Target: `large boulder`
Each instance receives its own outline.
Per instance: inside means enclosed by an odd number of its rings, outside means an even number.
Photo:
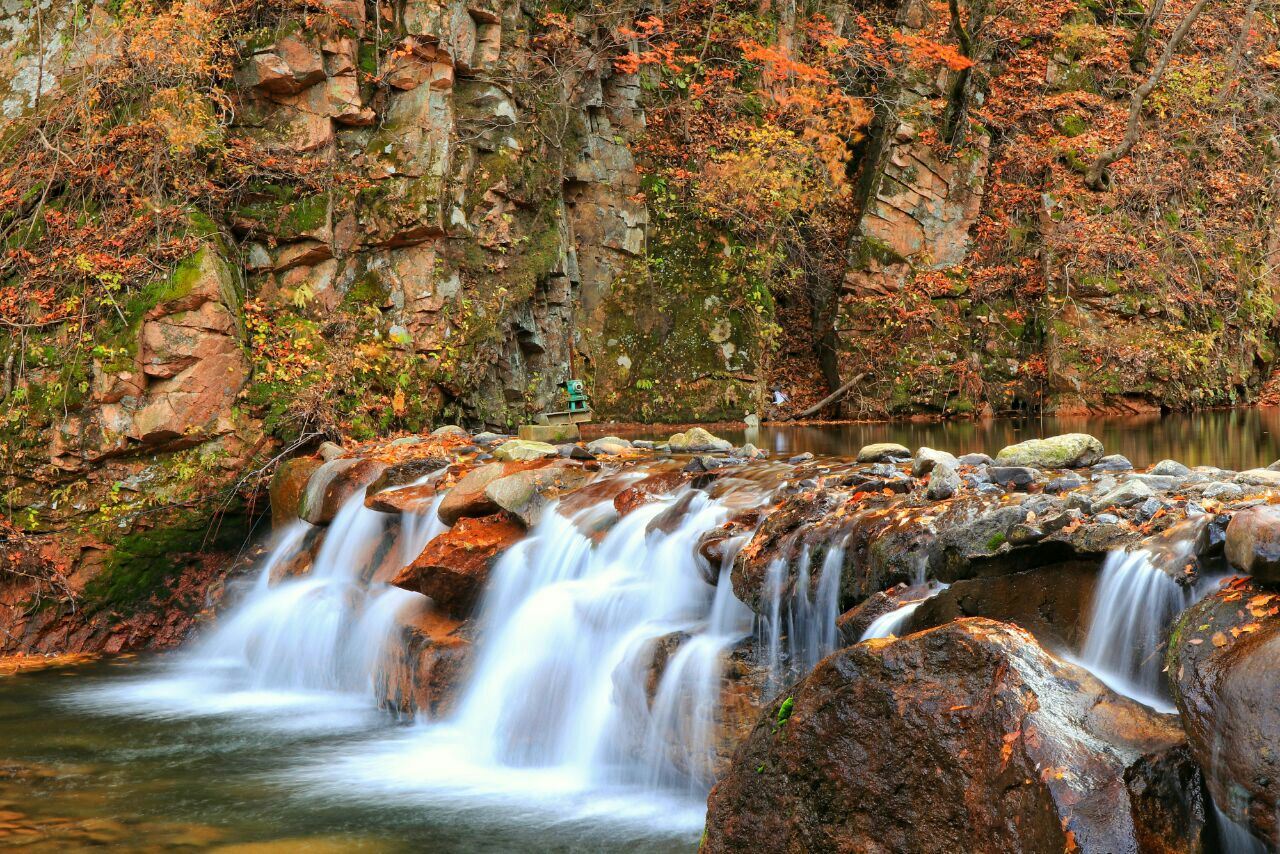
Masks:
[[[1137,832],[1125,773],[1146,755],[1177,746],[1182,736],[1172,721],[1116,694],[1081,668],[1051,658],[1025,630],[983,619],[967,619],[899,639],[859,643],[830,655],[788,696],[775,699],[736,754],[730,773],[711,791],[703,852],[889,851],[1135,852]],[[1195,850],[1196,841],[1170,839],[1166,850]]]
[[[383,472],[385,464],[374,460],[344,457],[324,463],[313,472],[300,499],[298,513],[300,518],[312,524],[323,525],[330,523],[346,501],[357,492],[361,492]]]
[[[544,442],[520,439],[512,439],[498,446],[493,452],[493,456],[498,460],[513,461],[528,461],[546,458],[557,457],[559,453],[555,446]]]
[[[449,710],[453,701],[471,649],[470,643],[463,635],[461,622],[429,607],[421,607],[405,615],[402,619],[397,640],[384,645],[382,657],[374,671],[375,695],[380,706],[398,714],[410,717],[440,718]]]
[[[668,447],[672,452],[683,453],[712,452],[727,452],[733,449],[732,443],[728,441],[717,437],[701,427],[695,427],[682,433],[673,434],[668,441]]]
[[[1235,568],[1260,580],[1270,582],[1280,582],[1280,506],[1262,505],[1244,509],[1235,513],[1227,527],[1225,549],[1228,562]]]
[[[862,447],[856,457],[856,461],[860,463],[895,462],[911,458],[911,451],[901,444],[885,442],[869,444]]]
[[[1274,848],[1280,841],[1280,703],[1280,595],[1240,579],[1189,608],[1176,624],[1170,638],[1166,662],[1172,692],[1196,760],[1204,770],[1217,807]]]
[[[502,552],[520,539],[524,531],[524,527],[505,512],[482,518],[462,518],[450,529],[433,539],[413,563],[403,568],[391,581],[392,585],[428,596],[443,613],[461,619],[469,616],[485,587],[491,570]]]
[[[526,469],[492,480],[485,486],[484,496],[497,507],[510,513],[528,527],[532,527],[555,499],[577,488],[593,477],[593,473],[588,471],[581,464],[564,460],[557,460],[551,465],[535,469]]]
[[[442,522],[450,526],[462,517],[478,517],[490,515],[504,509],[485,492],[493,481],[523,471],[540,468],[551,464],[551,460],[539,459],[531,462],[496,462],[483,465],[470,471],[451,487],[439,507],[438,514]]]
[[[1028,466],[1045,469],[1076,468],[1091,466],[1102,458],[1104,451],[1102,443],[1091,435],[1080,433],[1070,433],[1043,439],[1033,439],[1005,447],[997,454],[996,463],[1002,466]]]

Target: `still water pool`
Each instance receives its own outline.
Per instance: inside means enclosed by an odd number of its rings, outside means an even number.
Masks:
[[[687,852],[695,850],[700,829],[647,816],[591,815],[560,808],[558,822],[547,821],[548,811],[462,798],[426,797],[367,786],[356,760],[363,755],[394,764],[397,744],[412,745],[411,726],[396,723],[355,698],[323,693],[247,697],[243,708],[167,710],[150,698],[148,713],[129,699],[164,683],[167,670],[160,658],[119,660],[0,678],[0,846],[42,852],[86,850],[256,852],[586,852],[590,851]]]

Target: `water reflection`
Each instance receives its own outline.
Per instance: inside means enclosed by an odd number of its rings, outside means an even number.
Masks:
[[[982,452],[994,455],[1000,448],[1018,441],[1070,432],[1087,432],[1100,438],[1108,453],[1122,453],[1140,468],[1170,457],[1190,466],[1210,465],[1237,470],[1262,467],[1280,459],[1280,408],[1250,408],[1192,413],[1098,418],[1054,417],[978,421],[865,423],[810,426],[766,426],[756,429],[715,428],[715,433],[738,444],[749,441],[779,456],[808,452],[846,456],[872,442],[897,442],[913,449],[923,445],[955,453]],[[629,431],[629,436],[664,439],[673,431],[664,428]],[[610,429],[603,425],[594,429],[593,435]]]

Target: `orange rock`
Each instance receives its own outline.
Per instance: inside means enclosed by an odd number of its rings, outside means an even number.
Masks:
[[[430,597],[442,612],[457,617],[466,617],[482,592],[493,564],[501,553],[521,538],[525,529],[508,514],[501,513],[482,518],[462,518],[451,529],[432,540],[413,564],[406,567],[392,579],[391,584]]]

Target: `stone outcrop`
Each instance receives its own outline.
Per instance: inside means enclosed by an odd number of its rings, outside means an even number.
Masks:
[[[1182,735],[1167,719],[1116,695],[1080,668],[1052,659],[1022,629],[981,619],[966,619],[902,639],[859,644],[830,655],[788,696],[772,702],[734,758],[732,770],[711,792],[704,849],[710,852],[807,850],[1024,851],[1075,850],[1097,852],[1136,850],[1137,829],[1126,774],[1147,755],[1176,747]],[[1194,839],[1170,840],[1170,850],[1197,851]]]

